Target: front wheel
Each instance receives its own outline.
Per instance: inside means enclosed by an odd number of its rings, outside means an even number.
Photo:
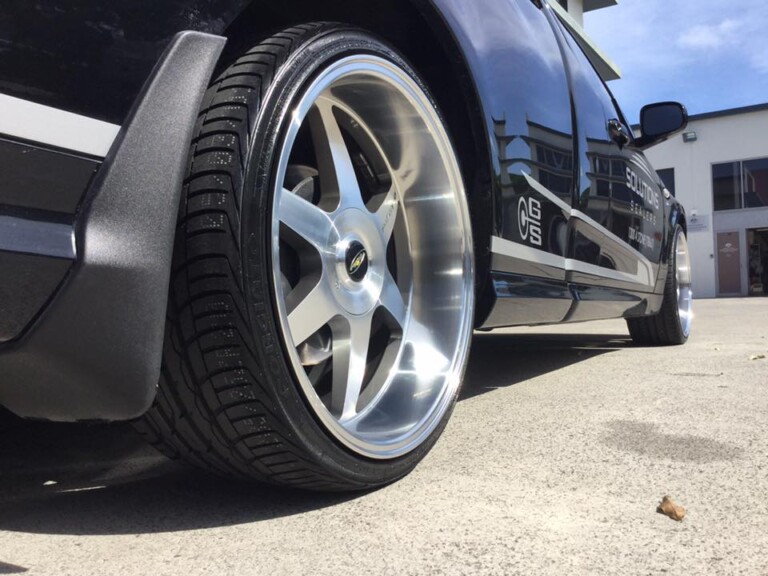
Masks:
[[[662,307],[655,316],[627,319],[630,335],[635,343],[643,345],[683,345],[689,337],[692,319],[692,299],[690,257],[686,235],[681,226],[676,225],[669,262]]]
[[[179,225],[163,370],[158,400],[141,427],[165,451],[221,472],[303,487],[325,489],[364,489],[388,483],[408,473],[435,443],[452,411],[465,367],[472,330],[474,294],[472,236],[462,177],[447,132],[428,92],[416,73],[391,49],[365,32],[335,24],[314,24],[285,30],[244,54],[213,83],[203,101]]]

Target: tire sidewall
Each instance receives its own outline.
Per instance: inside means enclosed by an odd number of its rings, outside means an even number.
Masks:
[[[287,424],[290,440],[300,446],[332,475],[363,487],[371,487],[395,481],[406,474],[426,455],[442,432],[453,410],[458,388],[447,410],[433,432],[414,451],[397,459],[377,460],[366,458],[342,446],[319,421],[296,380],[277,318],[276,294],[272,274],[272,216],[277,163],[285,141],[292,108],[312,81],[326,67],[348,55],[365,53],[384,58],[406,71],[428,96],[429,92],[411,67],[388,46],[364,32],[354,28],[329,24],[323,26],[304,40],[278,69],[260,105],[251,134],[251,145],[247,154],[241,210],[242,217],[243,277],[252,336],[276,404],[282,413],[277,416]]]
[[[689,336],[683,329],[683,323],[679,311],[679,306],[677,294],[678,287],[677,270],[677,246],[680,235],[685,235],[685,232],[679,224],[676,224],[673,233],[673,238],[669,260],[668,278],[665,297],[668,313],[674,317],[674,343],[679,344],[684,344],[687,340]]]

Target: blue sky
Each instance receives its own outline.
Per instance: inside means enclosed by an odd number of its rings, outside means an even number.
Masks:
[[[690,113],[694,114],[768,102],[768,0],[619,0],[619,5],[585,14],[585,30],[622,70],[622,78],[609,84],[629,121],[634,123],[638,120],[640,107],[648,103],[666,100],[676,100],[686,104]]]

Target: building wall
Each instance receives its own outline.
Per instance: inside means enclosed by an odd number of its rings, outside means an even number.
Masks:
[[[583,18],[584,9],[583,4],[583,0],[568,0],[568,12],[582,27],[584,23]]]
[[[674,168],[676,195],[685,206],[689,221],[693,215],[707,221],[706,229],[688,233],[692,260],[694,294],[698,297],[715,297],[717,293],[717,265],[716,232],[737,231],[740,235],[742,290],[745,296],[748,290],[747,242],[746,233],[747,228],[768,227],[768,208],[756,208],[713,212],[712,164],[768,157],[768,110],[749,112],[697,120],[694,116],[685,132],[697,132],[696,142],[684,143],[681,134],[647,150],[646,155],[656,169]]]

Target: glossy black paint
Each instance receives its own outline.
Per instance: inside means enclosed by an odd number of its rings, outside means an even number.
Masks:
[[[0,248],[0,344],[20,337],[59,287],[76,259],[74,236],[75,214],[85,192],[99,166],[99,161],[65,152],[15,140],[0,138]]]
[[[663,140],[669,135],[685,128],[688,122],[688,114],[686,108],[682,105],[676,102],[662,102],[647,105],[642,108],[640,113],[641,145],[645,147]]]
[[[219,34],[249,2],[243,0],[11,0],[0,8],[0,92],[77,113],[121,124],[158,59],[176,33],[185,29]]]
[[[661,297],[657,295],[592,285],[585,285],[571,284],[570,289],[574,299],[573,306],[563,321],[568,322],[578,322],[602,319],[643,316],[659,308],[661,304]]]
[[[29,209],[66,214],[74,214],[86,189],[101,163],[96,160],[66,152],[6,138],[0,138],[0,214],[4,212],[3,207],[11,207],[19,209]]]
[[[573,295],[568,287],[563,281],[542,279],[537,277],[493,271],[492,276],[496,297],[496,301],[491,315],[482,327],[488,329],[508,326],[548,324],[563,321],[573,306]]]
[[[192,32],[178,34],[155,69],[98,174],[76,219],[78,261],[60,290],[24,337],[0,348],[0,403],[19,415],[65,421],[92,419],[118,420],[138,417],[152,404],[159,375],[173,244],[179,203],[194,126],[206,87],[226,39]]]
[[[624,318],[641,316],[653,313],[660,308],[662,295],[592,285],[567,284],[563,282],[522,275],[493,272],[492,276],[497,298],[496,304],[488,321],[483,327],[488,329],[507,326],[552,324],[547,318],[558,317],[557,322],[570,323],[601,319]]]
[[[124,125],[123,133],[92,186],[91,196],[77,222],[80,259],[63,296],[55,299],[27,336],[0,350],[0,402],[25,415],[60,419],[133,417],[151,402],[158,371],[172,237],[186,145],[194,119],[194,106],[176,107],[177,95],[197,97],[215,69],[211,49],[202,55],[204,72],[189,54],[177,77],[168,74],[164,90],[139,93],[163,53],[178,31],[196,30],[233,36],[218,65],[249,47],[254,37],[292,24],[326,18],[351,21],[374,31],[403,51],[434,91],[455,143],[470,196],[479,271],[478,325],[490,327],[652,314],[660,305],[674,225],[686,217],[675,199],[659,197],[662,189],[608,89],[546,3],[519,0],[372,0],[364,5],[343,0],[116,0],[107,3],[96,0],[16,0],[12,8],[0,10],[0,92]],[[20,193],[23,187],[50,190],[23,169],[14,177],[20,186],[4,189],[14,205],[73,213],[80,197],[74,191],[57,197]],[[93,329],[69,343],[64,333],[82,321],[84,303],[96,303]],[[61,178],[75,191],[96,166],[79,158]],[[137,189],[150,195],[151,229],[137,219],[147,214]],[[108,265],[99,269],[96,258],[82,248],[103,247]],[[429,35],[415,34],[417,17],[427,21]],[[39,285],[52,292],[55,274],[49,272]],[[187,71],[195,77],[188,90],[179,82]],[[153,256],[131,268],[136,253]],[[177,152],[171,161],[163,160],[169,144]],[[142,244],[132,227],[152,237]],[[126,304],[136,314],[124,314],[114,307]],[[162,118],[171,119],[172,126],[158,131]],[[5,290],[15,298],[23,298],[15,286]],[[43,180],[60,168],[45,168]],[[492,238],[503,242],[491,253]],[[102,217],[91,220],[95,205]],[[46,298],[29,298],[36,307]],[[644,277],[640,259],[649,263]],[[92,242],[101,231],[103,244]],[[35,381],[32,391],[22,384]]]
[[[18,337],[33,320],[55,292],[72,265],[72,261],[58,258],[50,258],[31,254],[15,253],[0,251],[0,268],[3,272],[0,276],[0,345]]]
[[[534,286],[560,282],[565,286],[592,286],[595,290],[589,298],[578,298],[582,291],[559,290],[554,298],[548,289],[538,290],[547,303],[537,305],[518,280],[508,285],[504,275],[493,274],[496,300],[485,325],[520,324],[613,317],[651,313],[658,309],[666,271],[668,211],[655,173],[649,166],[612,94],[571,36],[548,7],[525,2],[501,3],[481,0],[468,6],[447,0],[438,4],[455,32],[480,93],[492,145],[493,189],[496,207],[497,236],[521,246],[564,257],[563,263],[510,254],[493,254],[493,270],[523,277]],[[533,239],[525,230],[529,212],[520,207],[534,198],[538,202],[540,231]],[[563,296],[567,291],[575,307],[563,312]],[[542,195],[541,190],[531,185],[531,178],[555,197]],[[597,304],[601,295],[607,298],[604,305]],[[561,61],[559,66],[546,66],[553,61]],[[563,210],[562,201],[572,210]]]

